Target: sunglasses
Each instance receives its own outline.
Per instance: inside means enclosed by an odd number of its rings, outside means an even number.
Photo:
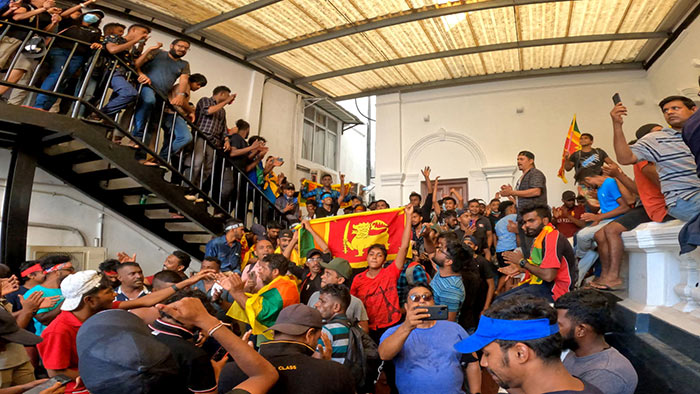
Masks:
[[[420,298],[421,299],[424,301],[432,301],[433,299],[433,295],[429,294],[420,294],[422,295],[415,294],[411,294],[413,295],[409,295],[409,299],[413,302],[418,302]]]

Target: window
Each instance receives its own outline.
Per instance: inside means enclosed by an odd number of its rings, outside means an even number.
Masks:
[[[340,122],[321,110],[313,106],[304,109],[304,119],[302,147],[301,157],[332,169],[336,169],[338,142],[338,138]]]

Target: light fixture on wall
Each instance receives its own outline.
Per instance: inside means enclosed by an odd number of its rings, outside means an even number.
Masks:
[[[425,123],[426,122],[430,122],[430,115],[428,114],[429,115],[425,115],[423,119]]]
[[[517,114],[521,114],[524,113],[524,107],[522,106],[518,106],[520,107],[516,107],[516,112]]]
[[[643,105],[645,103],[645,99],[642,97],[636,97],[634,100],[634,104],[638,106]]]

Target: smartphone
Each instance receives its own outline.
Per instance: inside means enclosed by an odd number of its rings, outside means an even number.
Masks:
[[[60,386],[64,386],[73,380],[65,375],[56,375],[45,382],[31,389],[32,390],[25,391],[25,394],[40,394],[42,391],[54,386],[57,382],[62,384]]]
[[[214,361],[219,361],[228,355],[228,352],[222,345],[214,354],[211,359]]]
[[[435,305],[433,306],[420,307],[427,309],[430,316],[423,320],[448,320],[448,309],[446,305]]]
[[[621,103],[621,99],[619,93],[615,93],[612,97],[612,99],[615,105]]]

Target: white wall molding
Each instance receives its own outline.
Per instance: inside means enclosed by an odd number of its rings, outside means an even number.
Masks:
[[[405,174],[401,173],[392,173],[390,174],[380,174],[379,177],[381,186],[402,186]]]
[[[406,154],[403,160],[403,168],[409,168],[408,164],[418,156],[422,150],[431,145],[440,142],[447,142],[457,144],[464,148],[471,153],[477,162],[477,167],[482,168],[487,164],[486,156],[478,143],[468,136],[464,134],[449,132],[442,127],[436,132],[428,135],[420,139],[413,144]]]

